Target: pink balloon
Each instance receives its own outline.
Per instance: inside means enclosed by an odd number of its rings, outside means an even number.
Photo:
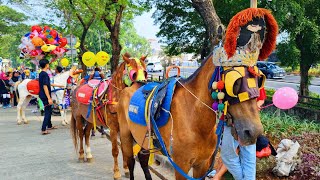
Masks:
[[[296,91],[292,88],[288,87],[284,87],[279,89],[274,93],[273,98],[273,103],[277,108],[282,109],[289,109],[293,107],[297,104],[298,100],[298,95]]]

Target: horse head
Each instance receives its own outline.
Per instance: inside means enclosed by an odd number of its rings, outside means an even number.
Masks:
[[[147,56],[142,56],[140,59],[136,58],[131,58],[129,54],[127,53],[123,55],[122,55],[124,62],[123,78],[124,83],[128,86],[130,86],[135,82],[146,82],[147,78],[147,75],[145,62],[144,62]]]
[[[243,145],[247,145],[254,144],[258,136],[263,133],[263,129],[259,115],[259,110],[257,106],[257,97],[259,97],[259,89],[263,87],[265,77],[261,71],[256,67],[257,59],[266,59],[275,48],[276,42],[276,38],[278,31],[278,27],[274,18],[268,10],[259,8],[248,8],[248,9],[241,11],[232,18],[228,26],[226,33],[225,43],[223,47],[219,47],[214,50],[213,62],[217,66],[223,67],[223,71],[219,70],[218,74],[221,74],[221,79],[224,84],[223,93],[223,99],[227,102],[224,104],[228,107],[224,109],[225,118],[232,119],[234,137]]]

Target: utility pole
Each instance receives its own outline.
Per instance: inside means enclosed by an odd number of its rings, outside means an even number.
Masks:
[[[257,8],[257,0],[250,0],[250,7],[253,8]]]

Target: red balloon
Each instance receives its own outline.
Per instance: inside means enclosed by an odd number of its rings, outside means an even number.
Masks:
[[[38,54],[37,50],[33,50],[30,52],[30,56],[33,57],[37,56]]]
[[[36,32],[41,32],[42,30],[42,29],[39,25],[35,25],[31,27],[31,32],[38,31]]]
[[[54,29],[50,31],[50,35],[54,38],[56,38],[58,34],[56,30],[55,31]]]
[[[60,47],[62,47],[66,46],[67,42],[67,39],[65,38],[60,38],[59,43]]]

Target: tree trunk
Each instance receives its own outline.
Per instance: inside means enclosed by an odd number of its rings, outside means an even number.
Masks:
[[[209,38],[208,47],[209,45],[210,52],[212,51],[215,45],[217,45],[224,35],[225,31],[225,28],[217,14],[213,5],[213,4],[212,0],[192,0],[192,5],[201,16],[205,24],[206,28],[206,32]],[[219,27],[223,28],[219,30],[222,31],[218,33],[218,32]]]
[[[105,12],[102,16],[102,19],[107,27],[111,34],[110,38],[111,38],[112,45],[112,49],[111,68],[111,72],[113,73],[116,69],[119,63],[120,56],[121,50],[122,49],[119,40],[120,26],[123,12],[125,8],[125,6],[121,5],[117,11],[115,19],[113,25],[112,23],[107,17],[108,12],[107,12]],[[107,8],[106,8],[106,11],[109,9]]]
[[[113,73],[116,69],[119,63],[120,58],[121,48],[119,41],[119,32],[111,32],[112,49],[111,67],[111,72]]]
[[[309,87],[308,89],[309,83],[309,79],[308,72],[311,66],[302,61],[300,61],[300,78],[301,76],[300,85],[300,90],[299,88],[300,93],[298,93],[302,96],[308,96],[309,94]],[[303,55],[302,58],[303,60]]]
[[[80,41],[80,46],[81,52],[78,56],[79,60],[81,64],[81,67],[83,71],[82,73],[82,77],[84,77],[87,73],[87,66],[83,63],[82,58],[83,54],[87,51],[87,48],[85,46],[85,41],[86,35],[88,31],[89,28],[85,27],[82,28],[84,28],[82,34]]]

